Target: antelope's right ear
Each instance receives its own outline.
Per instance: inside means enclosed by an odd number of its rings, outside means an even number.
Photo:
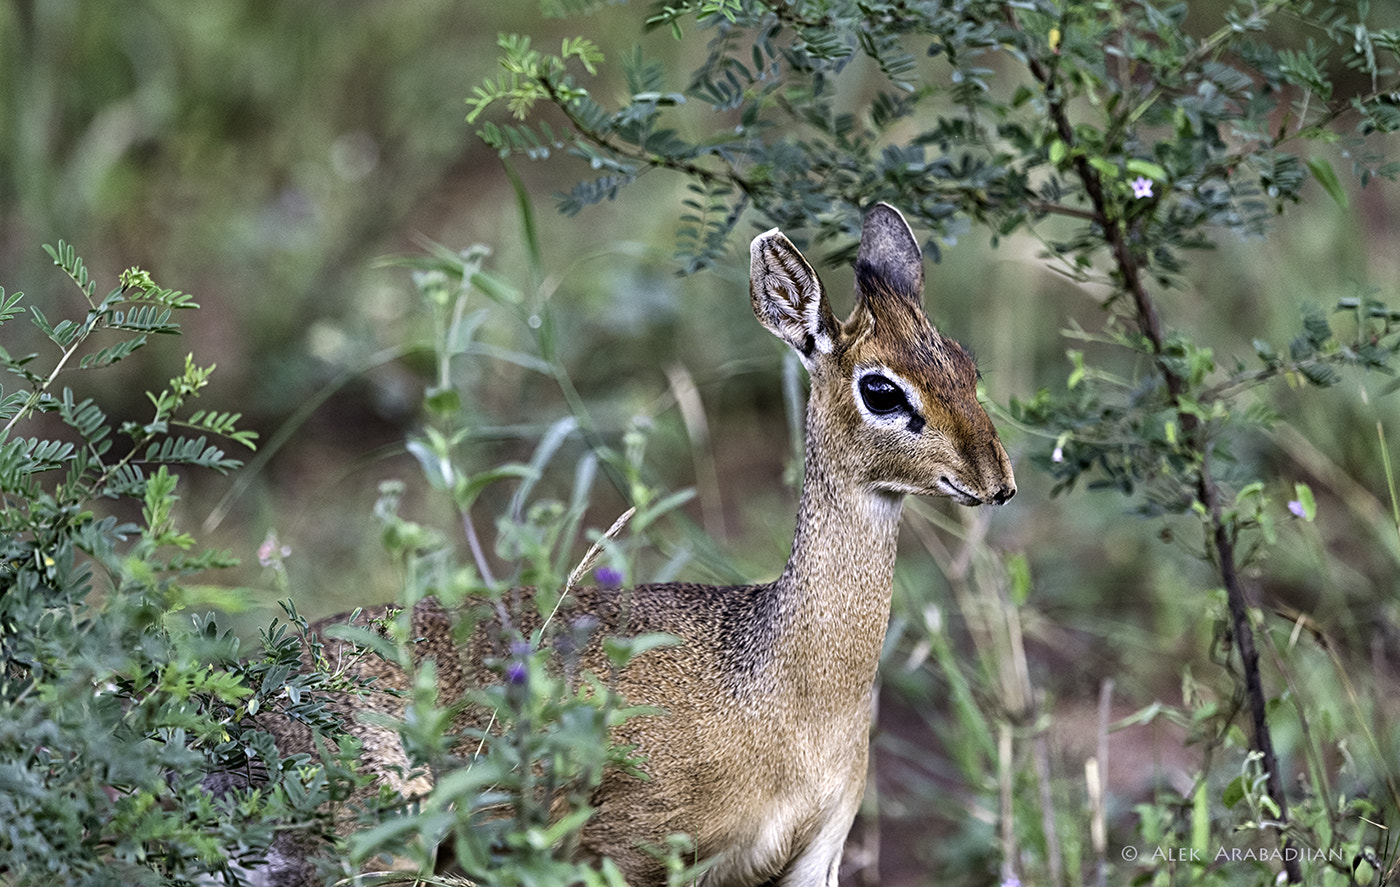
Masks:
[[[823,287],[815,272],[799,251],[778,229],[774,228],[756,237],[751,244],[751,271],[750,292],[752,307],[759,321],[769,330],[793,348],[810,369],[818,353],[829,354],[833,351],[838,327],[825,295]]]

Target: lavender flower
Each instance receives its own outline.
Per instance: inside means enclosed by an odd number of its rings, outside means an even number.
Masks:
[[[528,641],[520,640],[514,640],[510,646],[511,660],[505,669],[504,674],[508,685],[516,687],[523,686],[528,679],[528,670],[527,661],[534,651]]]
[[[605,566],[598,568],[595,572],[595,576],[600,586],[610,589],[614,589],[620,587],[623,581],[623,577],[621,572],[614,568]]]
[[[1151,198],[1153,195],[1153,180],[1139,175],[1131,184],[1135,199]]]

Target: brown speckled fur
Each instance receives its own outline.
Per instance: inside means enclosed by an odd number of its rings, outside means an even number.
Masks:
[[[774,229],[753,241],[751,298],[758,320],[797,351],[811,375],[804,484],[791,559],[777,580],[758,586],[646,585],[624,590],[574,589],[560,618],[588,613],[600,620],[598,635],[660,631],[679,636],[681,646],[647,651],[620,676],[619,689],[629,704],[658,706],[667,714],[637,718],[619,728],[619,741],[638,744],[652,782],[610,772],[595,795],[598,812],[583,833],[584,852],[614,857],[633,886],[664,884],[664,874],[642,845],[660,845],[673,831],[693,834],[701,857],[718,859],[704,885],[835,885],[842,846],[864,789],[873,682],[888,619],[899,514],[906,493],[949,496],[964,504],[1003,503],[1016,491],[1010,463],[976,395],[976,370],[965,350],[933,328],[922,311],[923,269],[918,245],[899,212],[881,203],[867,215],[856,265],[858,300],[849,320],[837,324],[814,271],[792,244]],[[494,632],[482,624],[465,651],[453,644],[449,613],[427,600],[413,614],[418,656],[435,659],[444,700],[494,676],[481,666]],[[894,380],[908,396],[908,411],[881,414],[861,401],[859,379],[872,371]],[[392,733],[351,720],[365,745],[366,765],[386,775],[403,755]],[[405,675],[381,660],[367,658],[364,670],[385,687],[403,687]],[[301,884],[300,861],[289,858],[268,883]],[[282,726],[283,751],[305,749],[308,736]],[[379,695],[347,705],[395,708],[393,696]],[[596,649],[584,663],[603,672]]]

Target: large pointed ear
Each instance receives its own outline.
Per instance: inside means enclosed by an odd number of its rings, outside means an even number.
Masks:
[[[753,310],[759,321],[774,334],[789,344],[810,368],[818,353],[829,354],[834,350],[837,326],[820,281],[812,267],[792,243],[775,228],[756,237],[751,244],[751,270],[750,293]]]
[[[923,289],[923,260],[919,245],[910,227],[898,210],[886,203],[880,202],[870,209],[865,218],[855,268],[858,289],[863,296],[868,296],[880,289],[892,291],[917,303],[921,301]]]

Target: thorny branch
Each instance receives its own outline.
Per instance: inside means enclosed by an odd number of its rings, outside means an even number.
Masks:
[[[1290,818],[1266,714],[1266,702],[1245,592],[1239,577],[1230,525],[1220,501],[1220,491],[1212,470],[1210,441],[1197,416],[1186,408],[1184,400],[1190,381],[1165,361],[1166,336],[1154,299],[1142,279],[1140,258],[1133,252],[1128,224],[1112,212],[1101,177],[1084,153],[1073,155],[1074,169],[1092,206],[1094,219],[1108,245],[1123,288],[1132,300],[1136,321],[1183,428],[1187,447],[1197,455],[1196,496],[1206,515],[1217,568],[1227,594],[1233,640],[1240,657],[1252,719],[1254,744],[1267,774],[1267,791],[1279,809],[1278,819],[1286,830]],[[1056,134],[1067,146],[1077,142],[1056,74],[1055,59],[1048,63],[1028,52],[1028,68],[1043,92]],[[1284,852],[1284,864],[1289,883],[1300,883],[1303,875],[1295,854]],[[1013,27],[1017,26],[1015,9],[1008,5],[1004,13]],[[1291,848],[1291,840],[1283,837],[1285,851]]]

